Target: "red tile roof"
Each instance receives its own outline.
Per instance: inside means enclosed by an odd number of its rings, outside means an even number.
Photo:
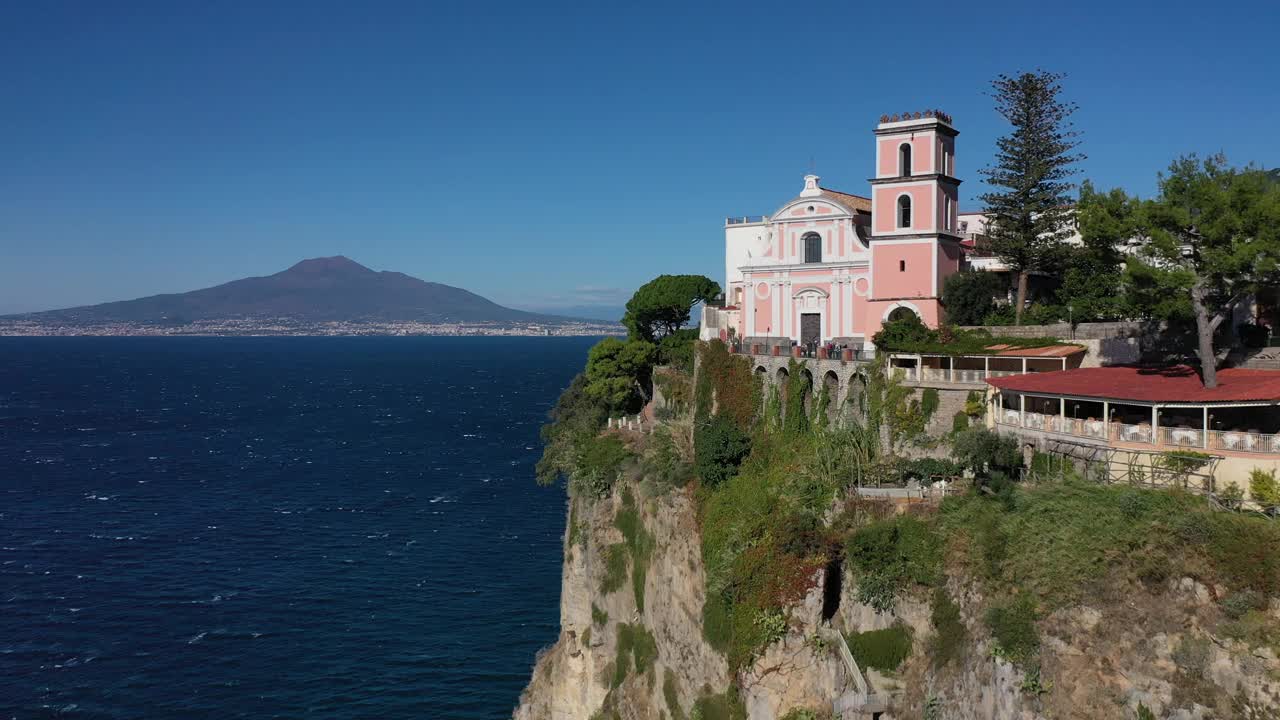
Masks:
[[[1002,390],[1034,394],[1059,395],[1152,403],[1280,402],[1280,371],[1237,368],[1224,369],[1217,372],[1218,386],[1212,389],[1205,389],[1197,371],[1187,366],[1160,367],[1110,366],[1011,376],[988,379],[989,384]]]
[[[865,197],[851,194],[838,191],[828,188],[823,187],[819,189],[825,194],[829,196],[852,211],[871,212],[872,208],[872,199]]]

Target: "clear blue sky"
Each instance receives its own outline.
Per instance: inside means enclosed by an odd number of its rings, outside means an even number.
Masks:
[[[938,107],[956,118],[963,208],[983,191],[975,170],[987,163],[1002,127],[985,92],[996,73],[1040,67],[1068,73],[1067,97],[1079,103],[1086,178],[1149,195],[1157,172],[1179,153],[1224,151],[1234,163],[1280,167],[1280,58],[1275,51],[1280,5],[1274,2],[1168,3],[982,3],[687,3],[243,2],[65,3],[5,2],[0,17],[0,314],[182,291],[280,270],[305,257],[345,254],[367,265],[465,287],[510,305],[538,309],[620,304],[635,286],[664,271],[722,275],[723,216],[769,212],[798,192],[811,157],[827,186],[865,195],[872,168],[872,128],[881,113]]]

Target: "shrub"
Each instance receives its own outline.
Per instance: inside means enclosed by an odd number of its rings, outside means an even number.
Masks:
[[[659,425],[652,432],[646,445],[642,459],[645,477],[651,480],[661,488],[684,486],[693,475],[690,463],[686,460],[685,453],[677,442],[671,428],[666,425]]]
[[[603,627],[608,623],[609,617],[607,611],[602,610],[593,602],[591,605],[591,612],[592,622],[594,625]]]
[[[975,390],[970,390],[966,396],[964,412],[968,416],[976,418],[985,415],[986,409],[986,404],[983,394]]]
[[[960,475],[963,469],[958,463],[949,460],[927,457],[923,457],[902,462],[898,465],[903,479],[913,479],[927,482],[934,476],[951,477]]]
[[[871,668],[887,672],[894,672],[912,652],[912,634],[906,626],[900,623],[884,629],[848,634],[847,639],[850,651],[860,667]]]
[[[987,610],[986,623],[997,646],[997,654],[1018,665],[1026,665],[1038,651],[1040,643],[1036,623],[1035,601],[1025,592],[1006,602],[994,605]]]
[[[609,594],[621,588],[627,578],[628,560],[626,543],[616,543],[607,547],[604,552],[605,566],[605,574],[602,579],[600,589],[603,594]]]
[[[601,497],[608,493],[617,479],[623,463],[630,455],[622,439],[613,433],[583,438],[577,443],[578,451],[570,486],[579,492]]]
[[[821,714],[817,711],[805,708],[797,708],[791,710],[782,716],[782,720],[823,720],[828,716]]]
[[[1016,440],[1003,436],[981,427],[977,427],[956,434],[953,439],[953,459],[963,467],[972,471],[979,476],[996,471],[1009,473],[1022,465],[1022,457]]]
[[[731,688],[720,694],[711,694],[709,688],[704,688],[704,693],[695,703],[691,717],[701,720],[746,720],[747,714],[745,706],[739,697],[735,689]]]
[[[931,331],[915,313],[906,313],[901,316],[883,324],[880,330],[875,333],[872,338],[873,344],[880,348],[888,350],[907,346],[913,343],[926,342],[932,338]]]
[[[617,649],[614,664],[614,673],[611,684],[611,688],[617,688],[625,680],[633,666],[637,675],[643,674],[649,670],[657,656],[656,641],[643,625],[620,623],[617,627]]]
[[[923,414],[925,422],[932,418],[939,406],[940,402],[939,394],[937,390],[933,388],[925,388],[922,392],[920,404],[921,413]]]
[[[953,416],[952,425],[952,432],[955,433],[963,432],[969,428],[969,415],[963,411],[959,411]]]
[[[961,618],[960,608],[954,603],[945,588],[940,587],[935,589],[931,605],[931,623],[935,631],[930,641],[930,653],[936,667],[940,667],[960,657],[968,642],[968,632]]]
[[[1202,676],[1207,668],[1211,657],[1211,642],[1206,638],[1184,636],[1172,652],[1171,659],[1177,667],[1188,675],[1195,677]]]
[[[1265,598],[1255,591],[1251,590],[1244,590],[1232,594],[1223,600],[1222,605],[1223,612],[1231,619],[1238,620],[1251,610],[1260,610],[1265,608],[1266,604]]]
[[[759,632],[761,646],[767,646],[781,639],[786,634],[787,624],[785,616],[779,611],[767,611],[761,610],[756,613],[753,622]]]
[[[854,569],[857,579],[859,600],[881,612],[893,609],[897,594],[913,584],[927,586],[935,584],[939,580],[942,555],[942,540],[923,522],[913,516],[899,516],[894,518],[874,522],[854,533],[846,543],[846,556]]]
[[[973,531],[982,576],[992,580],[1000,577],[1002,565],[1008,553],[1008,538],[1002,527],[999,512],[989,508],[976,518]]]
[[[679,683],[673,671],[669,667],[664,671],[663,690],[663,694],[669,716],[672,720],[684,720],[686,716],[679,702]]]
[[[647,571],[654,546],[654,538],[646,529],[630,489],[626,488],[622,495],[622,505],[615,517],[614,524],[623,535],[626,548],[630,557],[632,569],[631,575],[635,600],[638,611],[644,611],[645,583]]]
[[[1227,485],[1217,494],[1217,498],[1224,508],[1231,510],[1238,510],[1242,507],[1244,498],[1244,491],[1237,485],[1233,483]]]
[[[1260,468],[1253,468],[1250,473],[1249,487],[1251,496],[1254,501],[1266,508],[1280,506],[1280,484],[1277,479],[1275,470],[1265,471]]]
[[[751,439],[727,417],[723,415],[716,415],[695,427],[694,437],[695,457],[694,465],[696,473],[702,483],[709,487],[715,487],[734,475],[750,451]]]

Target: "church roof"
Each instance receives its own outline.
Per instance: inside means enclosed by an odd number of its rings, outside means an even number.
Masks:
[[[872,200],[869,198],[846,193],[826,188],[820,188],[824,196],[827,196],[831,199],[844,206],[851,211],[870,213],[872,209]]]

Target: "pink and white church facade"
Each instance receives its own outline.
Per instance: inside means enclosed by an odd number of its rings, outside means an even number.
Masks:
[[[875,130],[876,162],[870,198],[822,188],[816,175],[806,175],[802,192],[770,216],[727,219],[725,306],[704,322],[704,335],[734,336],[749,342],[838,342],[848,345],[869,345],[871,336],[895,313],[913,312],[932,327],[944,319],[939,300],[944,279],[961,268],[964,256],[957,206],[959,180],[955,176],[955,139],[958,134],[946,113],[934,111],[882,118]]]

